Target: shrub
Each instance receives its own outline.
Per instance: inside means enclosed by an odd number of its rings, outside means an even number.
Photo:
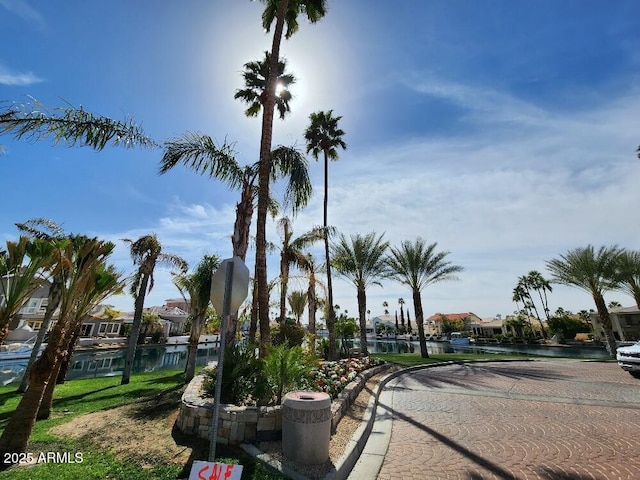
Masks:
[[[329,342],[327,338],[321,338],[317,344],[316,349],[316,354],[320,357],[326,360],[329,356]]]
[[[302,387],[307,383],[309,374],[311,370],[308,360],[305,356],[301,347],[297,347],[289,348],[284,345],[271,347],[265,359],[264,366],[264,372],[274,395],[276,404],[280,404],[285,393]]]
[[[301,346],[304,340],[306,329],[300,325],[298,325],[294,319],[286,319],[284,323],[280,324],[272,325],[271,330],[271,341],[272,345],[277,346],[282,345],[292,347]]]
[[[221,395],[221,403],[241,405],[264,405],[270,400],[270,389],[264,371],[264,361],[256,357],[255,349],[234,346],[225,348],[225,356],[223,366],[223,371]],[[215,395],[217,367],[203,369],[203,371],[207,377],[204,385],[206,393],[211,396]]]

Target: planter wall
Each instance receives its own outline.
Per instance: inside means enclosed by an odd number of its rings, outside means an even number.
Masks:
[[[221,405],[219,410],[218,431],[217,443],[230,444],[253,443],[276,440],[280,439],[282,434],[282,415],[281,406],[267,407],[246,407],[231,405]],[[203,391],[204,375],[197,375],[189,384],[183,394],[179,414],[176,425],[181,432],[208,440],[213,409],[214,399],[202,396]],[[366,383],[368,379],[380,372],[390,368],[390,365],[380,365],[361,372],[339,395],[332,403],[331,408],[332,419],[331,421],[332,433],[334,433],[341,418],[356,398]]]

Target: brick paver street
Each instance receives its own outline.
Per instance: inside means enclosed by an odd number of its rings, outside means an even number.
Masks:
[[[380,398],[380,407],[391,413],[393,419],[390,440],[378,478],[383,480],[408,479],[540,479],[549,480],[618,479],[640,479],[640,380],[633,378],[614,363],[588,362],[569,360],[480,363],[429,368],[405,374],[390,382]]]

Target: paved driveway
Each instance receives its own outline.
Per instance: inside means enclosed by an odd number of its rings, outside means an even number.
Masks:
[[[613,363],[589,362],[569,360],[481,363],[428,368],[403,375],[389,383],[380,398],[379,410],[392,416],[390,439],[377,479],[386,479],[544,479],[548,480],[617,479],[640,479],[640,383]]]

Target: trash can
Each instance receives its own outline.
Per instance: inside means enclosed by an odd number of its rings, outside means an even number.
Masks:
[[[331,432],[331,400],[329,395],[323,392],[294,391],[286,394],[282,406],[282,449],[284,456],[289,459],[304,465],[322,464],[329,459],[329,447]]]

